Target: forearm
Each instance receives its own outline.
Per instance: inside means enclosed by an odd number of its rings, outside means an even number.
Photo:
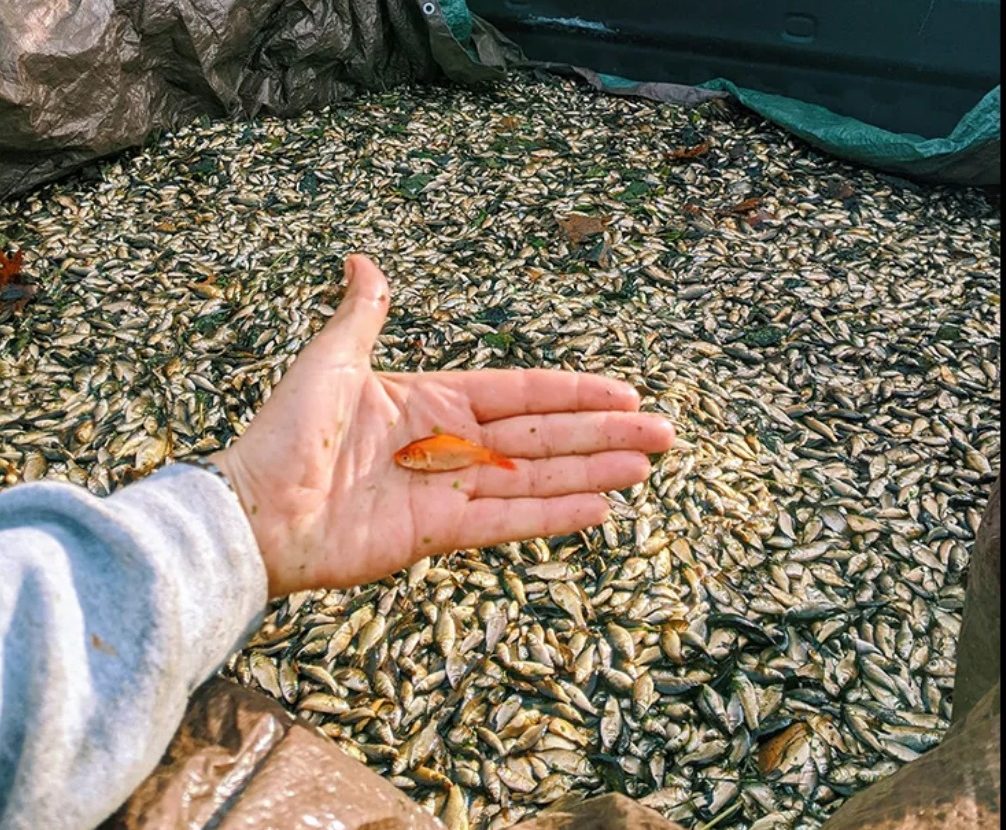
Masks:
[[[266,599],[266,574],[251,531],[234,495],[212,474],[187,465],[174,465],[103,500],[68,484],[46,483],[18,486],[0,495],[0,825],[5,827],[90,828],[112,813],[158,762],[183,715],[189,693],[239,647],[259,621]]]

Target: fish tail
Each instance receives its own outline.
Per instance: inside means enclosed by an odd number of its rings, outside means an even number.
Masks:
[[[516,470],[516,464],[509,458],[492,450],[487,450],[484,459],[486,463],[508,470]]]

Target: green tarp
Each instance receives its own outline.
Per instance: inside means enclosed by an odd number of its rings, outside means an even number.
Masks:
[[[1000,151],[1000,86],[988,92],[974,108],[964,115],[951,134],[945,137],[928,139],[915,135],[894,133],[849,117],[842,116],[816,105],[776,95],[740,88],[726,80],[718,79],[701,86],[705,88],[727,91],[742,104],[822,150],[857,163],[919,179],[971,185],[997,185],[999,181]]]

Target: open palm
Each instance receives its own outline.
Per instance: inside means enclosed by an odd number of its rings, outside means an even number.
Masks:
[[[650,466],[645,454],[668,450],[673,441],[673,427],[659,416],[638,413],[638,396],[629,385],[596,375],[542,370],[491,370],[427,373],[379,373],[370,369],[370,353],[387,315],[388,289],[384,276],[367,258],[357,256],[349,259],[353,279],[337,314],[301,354],[241,438],[214,458],[235,486],[263,554],[273,596],[308,587],[354,585],[388,575],[429,554],[574,531],[603,521],[608,506],[599,493],[629,486],[645,478]],[[447,473],[410,472],[394,463],[393,453],[405,444],[436,432],[450,433],[481,443],[514,459],[516,471],[478,465]]]

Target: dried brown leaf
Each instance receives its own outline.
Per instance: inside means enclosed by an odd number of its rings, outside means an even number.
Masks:
[[[749,213],[758,210],[761,204],[762,197],[756,196],[744,200],[733,206],[721,210],[722,214],[727,215],[732,214],[736,215]]]
[[[667,154],[667,158],[670,160],[693,159],[701,156],[708,152],[711,148],[711,144],[708,140],[699,144],[688,147],[671,149]]]
[[[580,214],[571,214],[565,218],[556,218],[559,226],[574,245],[580,244],[586,238],[602,233],[610,223],[611,218],[607,216],[595,216]]]
[[[14,278],[20,273],[23,261],[23,250],[17,250],[13,254],[9,254],[0,249],[0,288],[11,284],[15,281]]]
[[[827,198],[833,199],[844,200],[853,196],[855,192],[854,188],[851,183],[845,180],[833,180],[828,183],[824,189],[824,193]]]
[[[0,314],[9,311],[19,314],[38,292],[38,288],[29,276],[21,272],[24,255],[22,249],[9,254],[0,248]]]
[[[767,775],[779,769],[790,750],[809,736],[810,732],[806,724],[802,722],[796,722],[780,732],[773,735],[761,744],[758,753],[758,767],[763,775]]]
[[[759,210],[743,217],[743,221],[753,228],[757,227],[765,222],[775,218],[773,214],[763,210]]]
[[[10,306],[16,311],[21,311],[24,307],[36,294],[38,289],[36,285],[25,283],[11,283],[0,289],[0,307]]]
[[[223,291],[215,285],[213,279],[209,278],[201,282],[194,282],[189,284],[189,288],[200,297],[206,299],[215,299],[223,297]]]

